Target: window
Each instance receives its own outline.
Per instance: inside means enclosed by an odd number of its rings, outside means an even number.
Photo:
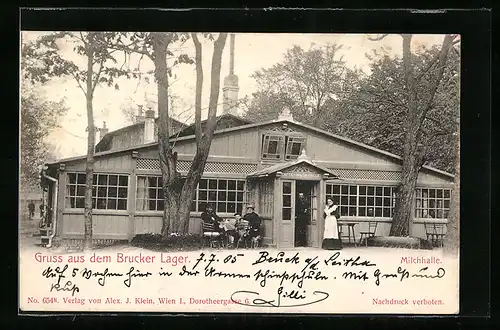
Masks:
[[[94,209],[118,210],[127,210],[128,182],[128,175],[103,174],[94,174],[93,179],[93,190],[92,188],[93,206]],[[66,186],[66,208],[84,208],[85,194],[85,189],[86,173],[68,173],[68,182]]]
[[[340,205],[340,216],[375,217],[392,218],[395,204],[395,199],[396,187],[388,186],[349,185],[341,185],[327,184],[327,197],[332,198],[335,204]]]
[[[195,203],[192,206],[192,211],[203,212],[208,204],[212,204],[216,212],[225,213],[229,213],[242,212],[244,200],[244,194],[245,182],[244,180],[226,179],[201,179],[198,186]]]
[[[292,208],[292,183],[287,181],[285,181],[284,183],[283,181],[282,192],[282,219],[285,220],[292,220],[292,212],[291,214]]]
[[[450,201],[451,189],[421,188],[416,188],[415,205],[415,218],[428,218],[447,219],[449,211],[450,205]]]
[[[279,160],[282,156],[282,148],[284,136],[276,135],[264,135],[262,142],[262,159]]]
[[[164,208],[163,181],[161,176],[137,176],[137,196],[136,209],[139,211],[144,211],[148,210],[155,211],[162,211]]]
[[[192,201],[190,210],[196,212],[203,212],[208,203],[212,204],[216,212],[229,213],[242,212],[244,200],[245,184],[245,180],[227,179],[201,179],[197,188],[194,200]],[[164,211],[164,197],[162,185],[162,178],[159,176],[138,176],[137,187],[136,207],[138,211]]]
[[[297,137],[289,136],[291,137],[286,137],[286,147],[285,158],[286,160],[297,159],[297,158],[305,147],[306,139],[303,137]]]

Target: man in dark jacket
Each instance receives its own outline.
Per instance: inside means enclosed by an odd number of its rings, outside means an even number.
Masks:
[[[310,219],[310,206],[307,197],[301,192],[298,197],[296,205],[296,219],[295,242],[295,246],[307,246],[307,227],[309,223]]]
[[[250,229],[250,237],[254,237],[261,236],[261,221],[262,221],[260,217],[257,213],[254,212],[254,206],[250,203],[247,207],[247,212],[243,217],[242,219],[248,221]]]
[[[202,221],[206,223],[210,223],[214,225],[214,231],[223,232],[223,228],[220,227],[221,221],[223,221],[223,219],[216,214],[211,204],[208,204],[205,210],[201,215],[201,217]]]

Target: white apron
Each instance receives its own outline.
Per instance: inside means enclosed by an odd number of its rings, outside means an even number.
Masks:
[[[325,226],[324,231],[324,239],[338,239],[338,231],[337,218],[333,215],[328,215],[334,212],[335,212],[338,207],[337,205],[333,205],[330,209],[327,205],[324,210],[324,211],[327,215],[324,222]]]

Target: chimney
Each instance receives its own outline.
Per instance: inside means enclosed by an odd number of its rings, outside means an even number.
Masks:
[[[103,120],[103,124],[102,128],[98,129],[100,134],[99,133],[99,137],[98,141],[99,143],[101,139],[102,140],[105,135],[109,132],[109,130],[106,126],[106,122],[104,121]]]
[[[154,137],[154,133],[155,129],[154,130],[155,122],[155,112],[150,107],[146,112],[145,116],[144,125],[144,143],[151,143],[155,141]]]
[[[138,112],[136,118],[136,123],[143,122],[144,122],[145,118],[143,112],[143,107],[142,105],[138,105]]]
[[[238,76],[234,72],[235,36],[234,34],[230,34],[230,62],[229,75],[224,79],[223,94],[223,112],[224,114],[228,113],[237,114],[238,90],[239,92],[238,81]]]

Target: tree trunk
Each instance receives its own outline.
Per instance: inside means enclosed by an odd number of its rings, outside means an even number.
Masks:
[[[163,215],[162,235],[166,236],[172,233],[187,233],[189,228],[190,208],[196,188],[203,173],[216,123],[216,115],[220,84],[221,59],[227,35],[223,34],[217,39],[214,45],[214,51],[212,62],[211,90],[209,104],[209,112],[205,132],[201,134],[201,89],[203,76],[201,71],[201,48],[196,50],[200,52],[197,56],[197,64],[196,119],[197,151],[184,182],[177,170],[177,155],[172,149],[169,142],[169,130],[168,125],[169,119],[168,96],[168,70],[166,61],[167,47],[172,38],[160,33],[155,34],[154,51],[155,75],[157,81],[158,95],[159,127],[158,133],[160,166],[162,173],[165,204]]]
[[[448,218],[447,233],[445,237],[444,247],[445,253],[451,253],[455,255],[459,254],[460,238],[460,140],[459,127],[456,132],[455,145],[456,143],[455,150],[456,155],[455,174],[454,172],[455,177],[454,184],[451,197],[450,210]]]
[[[411,125],[408,129],[404,151],[401,182],[398,187],[397,192],[395,208],[389,236],[407,237],[410,233],[410,227],[413,211],[413,200],[419,171],[423,163],[422,159],[421,152],[418,148],[418,129],[415,125]]]
[[[182,183],[180,175],[177,170],[177,155],[173,152],[169,142],[170,133],[169,124],[168,82],[168,69],[166,60],[167,54],[167,49],[171,39],[167,33],[155,33],[152,35],[153,41],[153,56],[155,68],[155,79],[157,84],[158,102],[158,113],[159,117],[158,128],[159,157],[163,183],[164,203],[164,208],[162,220],[162,228],[161,233],[164,237],[176,230],[171,225],[173,221],[179,217],[179,211],[183,208],[180,202],[180,195],[182,188]]]
[[[212,58],[209,105],[206,127],[203,133],[201,129],[201,105],[203,80],[202,57],[202,46],[194,32],[192,36],[196,52],[196,76],[197,78],[195,104],[195,132],[197,144],[197,149],[193,161],[187,174],[185,182],[182,189],[180,204],[186,206],[179,215],[181,216],[175,223],[175,227],[184,232],[188,232],[189,222],[189,209],[195,193],[196,188],[203,174],[210,148],[214,132],[217,125],[217,111],[220,87],[221,60],[227,37],[227,34],[221,33],[214,43],[214,48]]]
[[[92,249],[93,245],[93,233],[92,210],[92,196],[93,184],[94,162],[95,130],[93,114],[93,95],[92,91],[93,65],[93,49],[87,49],[87,68],[86,91],[86,102],[88,129],[87,149],[86,172],[86,178],[84,210],[85,231],[84,234],[84,249],[87,250]]]

